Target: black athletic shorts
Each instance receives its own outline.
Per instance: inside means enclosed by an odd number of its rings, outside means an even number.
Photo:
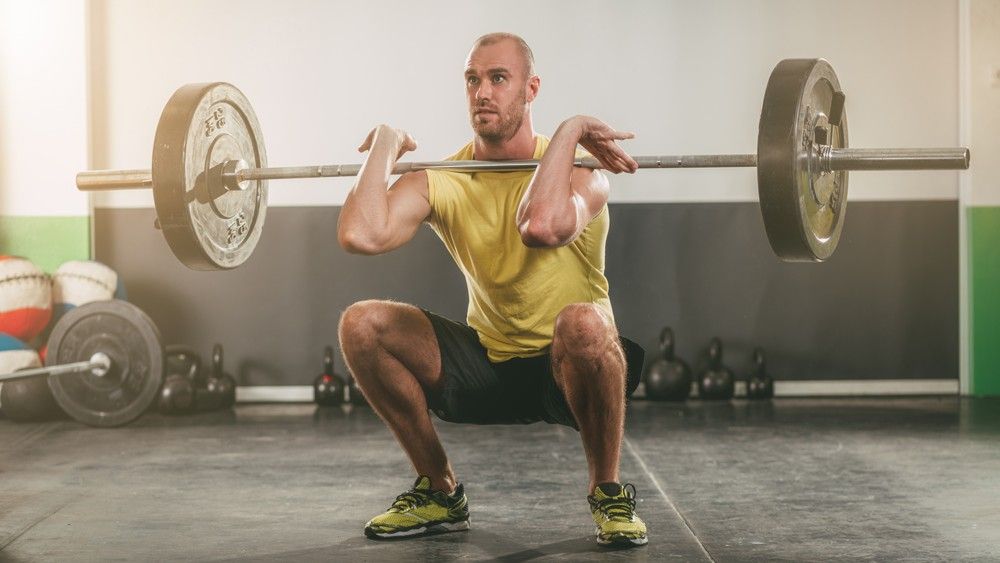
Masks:
[[[441,357],[443,388],[440,392],[426,392],[427,405],[441,419],[449,422],[483,424],[524,424],[542,421],[578,428],[570,409],[552,374],[550,354],[527,358],[517,358],[497,363],[491,362],[475,331],[470,327],[424,310],[432,325],[437,339]],[[628,339],[620,338],[627,365],[626,400],[631,396],[639,382],[645,353],[642,347]]]

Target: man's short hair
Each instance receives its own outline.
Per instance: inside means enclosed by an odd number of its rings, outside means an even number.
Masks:
[[[526,77],[530,77],[534,75],[534,61],[533,52],[524,39],[515,34],[507,32],[494,32],[483,35],[476,40],[473,45],[473,50],[480,47],[490,45],[505,40],[513,40],[517,45],[525,63]]]

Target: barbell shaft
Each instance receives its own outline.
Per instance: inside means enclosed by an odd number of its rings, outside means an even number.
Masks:
[[[85,361],[49,366],[27,369],[7,374],[0,374],[0,381],[5,381],[47,375],[49,376],[72,373],[82,373],[106,367],[106,365],[96,360]]]
[[[237,182],[261,180],[330,177],[347,177],[359,175],[362,164],[331,164],[322,165],[287,167],[250,168],[235,171]],[[687,155],[641,156],[634,157],[641,168],[692,168],[725,167],[756,167],[756,154],[727,154],[722,155]],[[392,174],[399,174],[426,169],[474,172],[502,172],[531,170],[538,166],[539,160],[482,161],[474,160],[446,160],[421,162],[399,162],[393,167]],[[94,191],[147,189],[152,186],[151,170],[98,170],[77,173],[76,181],[79,191]],[[590,157],[574,160],[574,166],[596,169],[603,168],[597,159]]]
[[[967,169],[969,164],[969,150],[964,148],[904,149],[861,149],[821,147],[820,162],[824,170],[912,170],[935,169]],[[666,155],[633,157],[642,169],[745,167],[756,167],[757,154],[718,154],[713,155]],[[235,183],[258,180],[356,176],[360,171],[362,164],[333,164],[324,165],[289,167],[250,168],[235,171]],[[153,182],[150,170],[100,170],[80,172],[76,179],[78,190],[85,191],[149,189]],[[393,175],[426,169],[474,172],[500,172],[529,170],[538,166],[539,160],[487,161],[462,161],[398,162],[393,168]],[[598,169],[603,167],[594,157],[575,159],[574,166]]]
[[[725,154],[723,155],[687,155],[641,156],[633,157],[641,168],[698,168],[731,167],[756,167],[756,154]],[[397,163],[393,168],[393,174],[400,174],[421,170],[450,170],[468,172],[504,172],[530,170],[538,166],[540,160],[483,161],[479,160],[453,161],[409,162]],[[235,172],[237,181],[241,182],[245,181],[300,178],[355,176],[360,173],[361,164],[334,165],[291,167],[276,167],[239,170]],[[575,159],[574,166],[595,169],[603,168],[600,162],[592,157]]]

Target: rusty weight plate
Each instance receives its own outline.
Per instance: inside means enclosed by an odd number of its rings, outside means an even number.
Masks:
[[[173,253],[187,266],[196,270],[232,269],[244,263],[252,253],[260,237],[267,209],[267,181],[247,181],[244,190],[226,190],[218,175],[224,162],[242,160],[248,167],[266,167],[266,157],[263,138],[258,121],[248,100],[236,87],[226,83],[187,84],[176,91],[165,106],[156,129],[152,165],[153,190],[158,223]]]

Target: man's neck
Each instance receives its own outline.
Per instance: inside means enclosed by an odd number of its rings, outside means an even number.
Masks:
[[[517,160],[533,158],[536,146],[535,135],[531,121],[530,116],[526,116],[521,125],[511,138],[496,144],[489,143],[477,135],[474,141],[474,158],[478,160]]]

